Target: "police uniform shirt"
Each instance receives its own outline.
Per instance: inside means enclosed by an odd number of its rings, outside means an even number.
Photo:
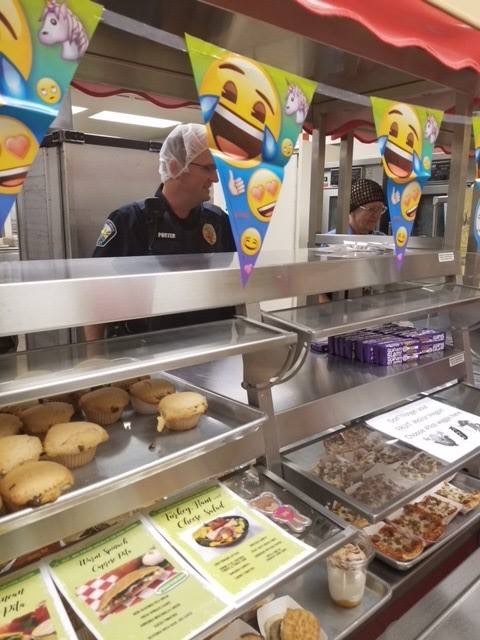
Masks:
[[[154,198],[150,198],[124,206],[111,213],[100,232],[93,255],[95,257],[110,257],[185,254],[223,252],[236,252],[235,244],[227,214],[220,208],[209,203],[200,205],[191,210],[186,219],[181,219],[176,216],[164,195],[159,190]],[[190,312],[129,321],[111,326],[107,332],[110,336],[164,329],[179,326],[213,321],[232,317],[236,311],[233,307],[216,309],[208,309]]]
[[[101,231],[95,247],[94,257],[114,257],[127,256],[184,254],[221,252],[234,252],[236,249],[227,214],[214,205],[208,204],[200,205],[191,210],[187,218],[183,219],[177,217],[161,192],[157,192],[156,197],[133,203],[120,208],[110,214]]]

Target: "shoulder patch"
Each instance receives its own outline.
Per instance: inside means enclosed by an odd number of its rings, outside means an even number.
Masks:
[[[115,225],[112,220],[108,219],[105,223],[96,242],[96,246],[102,248],[106,246],[117,234],[117,229]]]

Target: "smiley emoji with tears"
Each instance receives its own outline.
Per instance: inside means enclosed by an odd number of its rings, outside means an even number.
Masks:
[[[397,183],[405,183],[422,172],[422,167],[420,159],[422,152],[422,131],[419,120],[415,111],[410,105],[399,103],[387,108],[380,124],[378,141],[383,158],[383,164],[387,176]]]
[[[247,196],[248,204],[253,215],[259,220],[263,222],[268,223],[272,217],[281,188],[281,181],[273,171],[263,168],[254,172],[248,183],[247,192]]]
[[[30,167],[37,153],[39,145],[35,136],[25,124],[17,119],[6,116],[0,116],[0,194],[6,194],[11,195],[19,193],[23,185]]]

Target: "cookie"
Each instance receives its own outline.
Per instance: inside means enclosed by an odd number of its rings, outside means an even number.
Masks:
[[[176,390],[174,385],[169,381],[161,379],[150,379],[137,382],[130,387],[131,403],[134,410],[141,414],[156,414],[158,410],[158,404],[166,395],[174,394]]]
[[[94,458],[96,451],[98,445],[106,441],[109,437],[107,431],[102,427],[94,423],[81,421],[83,422],[75,422],[63,423],[55,425],[49,430],[45,438],[44,445],[45,451],[49,457],[69,468],[74,468],[82,466],[88,463]]]
[[[21,415],[25,430],[32,435],[42,436],[47,433],[48,429],[55,424],[69,421],[74,413],[74,408],[71,404],[63,402],[49,402],[47,403],[34,406],[23,411]]]
[[[33,507],[55,501],[60,496],[62,492],[72,487],[74,483],[73,475],[67,468],[55,462],[47,461],[30,461],[13,468],[0,482],[0,493],[7,507],[11,510],[16,510],[26,507]]]
[[[164,427],[173,430],[181,431],[191,429],[197,426],[199,419],[207,410],[208,406],[206,398],[201,394],[194,392],[181,392],[168,395],[161,400],[158,406],[159,413],[160,415],[157,420],[157,430],[162,431]]]
[[[0,413],[0,438],[4,437],[18,434],[22,427],[22,422],[19,417],[13,414],[4,413]]]
[[[314,614],[304,609],[288,609],[282,620],[281,625],[281,640],[320,640],[320,625]]]
[[[42,443],[38,437],[26,435],[11,435],[0,439],[0,476],[3,476],[17,466],[28,461],[34,460],[38,460],[43,450]]]
[[[119,420],[123,411],[128,404],[130,399],[128,393],[122,389],[115,387],[104,387],[89,392],[83,395],[80,399],[80,407],[88,420],[103,426],[107,426]]]

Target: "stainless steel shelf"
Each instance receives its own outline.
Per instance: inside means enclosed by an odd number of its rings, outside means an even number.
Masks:
[[[143,416],[126,411],[120,421],[109,427],[110,440],[99,448],[93,462],[73,471],[75,482],[73,490],[61,496],[56,502],[33,509],[29,508],[0,517],[0,561],[8,560],[73,534],[98,523],[152,503],[164,496],[172,495],[203,480],[218,476],[256,459],[265,449],[260,427],[265,420],[264,415],[255,409],[199,389],[167,374],[179,390],[199,390],[207,396],[209,407],[208,413],[200,419],[199,426],[190,431],[156,433],[156,416]]]
[[[248,353],[287,346],[297,342],[296,333],[290,333],[238,317],[234,319],[96,342],[94,345],[83,343],[0,356],[0,406],[37,398],[41,395],[46,396],[117,381],[131,377],[180,367],[186,364],[196,364],[240,353]],[[94,348],[95,357],[88,359]]]
[[[41,261],[0,262],[0,336],[111,322],[129,318],[144,317],[302,295],[332,291],[332,282],[336,290],[348,289],[458,274],[460,270],[459,256],[453,253],[447,261],[440,260],[441,252],[408,249],[400,268],[395,256],[370,256],[358,255],[344,259],[321,255],[313,249],[290,252],[266,252],[261,254],[248,287],[241,287],[237,257],[233,254],[214,254]]]
[[[480,303],[480,290],[459,285],[449,284],[439,284],[420,287],[403,291],[397,291],[384,294],[337,301],[326,304],[287,309],[264,314],[265,321],[286,329],[300,329],[317,339],[337,334],[342,334],[394,320],[409,319],[445,312],[463,304],[462,312],[465,312],[465,303]],[[473,321],[478,321],[478,311]]]
[[[382,367],[349,361],[338,357],[311,353],[299,373],[291,380],[273,389],[280,447],[285,447],[301,440],[314,436],[327,429],[394,404],[408,397],[464,376],[465,368],[461,358],[454,358],[463,352],[448,349],[443,353],[433,354],[418,361],[401,365]]]

